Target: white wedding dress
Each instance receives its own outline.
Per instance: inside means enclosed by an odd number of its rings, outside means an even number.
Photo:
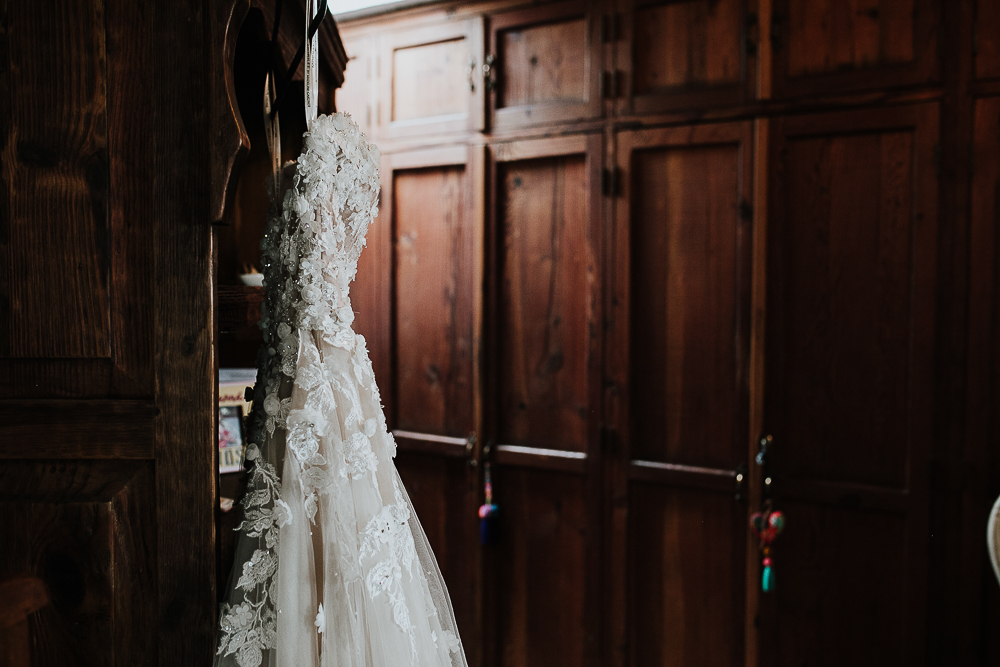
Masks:
[[[266,297],[261,322],[265,343],[261,352],[246,456],[251,466],[233,573],[221,612],[216,665],[247,667],[340,667],[467,666],[445,584],[394,465],[395,443],[387,428],[364,338],[350,328],[354,317],[348,293],[369,224],[377,214],[379,155],[348,115],[336,114],[311,120],[299,162],[286,166],[276,187],[261,247]]]

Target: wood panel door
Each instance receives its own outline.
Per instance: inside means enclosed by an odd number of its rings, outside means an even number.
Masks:
[[[213,656],[216,600],[213,508],[217,507],[215,459],[210,158],[232,158],[221,150],[224,132],[212,135],[204,106],[209,88],[206,62],[222,62],[222,29],[210,22],[221,11],[218,2],[197,13],[177,5],[138,5],[134,2],[91,0],[39,4],[0,1],[0,143],[4,145],[0,171],[0,469],[0,583],[27,578],[43,592],[30,610],[14,609],[15,600],[4,599],[0,646],[4,664],[59,665],[139,665],[208,664]],[[5,625],[19,613],[27,614],[18,637]],[[218,155],[209,155],[212,136],[221,144]],[[210,35],[221,38],[214,51],[204,43]]]
[[[614,273],[610,293],[611,330],[607,339],[607,420],[616,428],[618,445],[607,469],[611,492],[609,591],[610,643],[605,665],[743,665],[747,575],[747,506],[735,499],[748,457],[748,363],[750,323],[751,193],[751,124],[739,123],[625,132],[616,135],[616,166],[623,175],[611,231]]]
[[[761,597],[759,644],[761,665],[917,664],[923,661],[928,583],[928,464],[932,434],[937,226],[935,154],[938,131],[938,106],[921,105],[775,119],[771,139],[772,164],[767,242],[767,305],[764,429],[774,437],[771,456],[774,504],[787,515],[787,527],[775,550],[776,591]]]
[[[600,180],[601,140],[599,134],[490,145],[492,197],[490,222],[488,352],[491,365],[487,390],[487,444],[491,451],[495,500],[500,507],[499,543],[485,549],[487,581],[485,650],[484,666],[562,666],[599,665],[601,505],[599,431],[602,240]]]
[[[486,84],[490,90],[491,126],[498,130],[541,124],[597,118],[602,114],[601,88],[602,68],[602,51],[600,41],[600,21],[591,1],[572,1],[493,15],[489,19],[489,73]]]
[[[782,97],[890,88],[936,81],[939,75],[939,51],[938,46],[941,6],[939,0],[862,0],[858,2],[845,2],[841,0],[775,0],[770,31],[773,53],[773,85],[775,97]]]
[[[334,91],[335,101],[334,110],[349,113],[358,124],[360,128],[372,140],[378,139],[379,121],[377,114],[377,81],[375,69],[377,58],[375,51],[376,39],[366,34],[360,34],[351,39],[345,39],[343,43],[348,60],[344,75],[344,84]]]
[[[484,85],[479,74],[483,56],[483,21],[479,17],[458,21],[452,21],[388,33],[381,36],[379,112],[382,136],[395,138],[428,134],[481,130],[484,126]]]
[[[480,578],[477,507],[476,433],[481,431],[481,406],[479,348],[482,305],[482,262],[482,187],[482,150],[456,146],[382,156],[381,213],[369,231],[368,247],[362,254],[352,296],[357,331],[367,339],[388,422],[397,443],[396,465],[429,540],[450,592],[458,625],[471,664],[479,664]]]
[[[752,94],[755,48],[748,48],[752,21],[756,21],[756,14],[747,14],[755,4],[746,0],[689,0],[682,2],[655,0],[623,0],[621,19],[613,18],[608,39],[617,41],[617,73],[619,90],[612,93],[616,98],[620,94],[618,113],[625,115],[654,113],[678,109],[714,107],[739,104]]]

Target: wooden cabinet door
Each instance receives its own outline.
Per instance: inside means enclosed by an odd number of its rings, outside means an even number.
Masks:
[[[489,19],[489,43],[490,73],[486,84],[491,90],[491,126],[498,130],[530,125],[598,118],[602,109],[601,93],[602,59],[599,17],[589,1],[577,2],[573,1],[493,15]]]
[[[747,51],[748,2],[744,0],[687,0],[682,2],[657,0],[624,0],[620,20],[613,18],[611,32],[621,31],[608,38],[618,40],[617,65],[620,90],[613,93],[621,96],[618,112],[622,114],[645,114],[685,108],[699,108],[738,104],[752,94],[753,54]]]
[[[862,0],[856,3],[837,0],[775,0],[770,33],[773,51],[773,84],[775,97],[834,93],[858,90],[883,89],[934,81],[939,75],[938,35],[941,21],[939,0]]]
[[[450,132],[475,131],[483,128],[484,86],[479,72],[483,59],[483,23],[479,17],[387,33],[381,37],[380,62],[381,91],[379,101],[382,137],[401,137]]]
[[[388,422],[397,443],[396,465],[444,576],[470,663],[478,665],[480,646],[479,634],[480,582],[476,477],[474,435],[480,430],[479,345],[482,304],[481,278],[482,232],[474,212],[482,210],[481,188],[483,161],[472,148],[457,146],[382,156],[381,212],[369,231],[367,249],[362,253],[352,295],[357,331],[367,339]]]
[[[487,390],[487,444],[491,449],[495,501],[500,507],[499,543],[486,548],[488,586],[484,665],[574,666],[599,665],[600,561],[601,548],[599,418],[600,385],[601,273],[600,190],[601,136],[581,135],[553,139],[526,140],[490,146],[492,192],[489,267],[488,357],[491,365]]]
[[[615,162],[620,173],[621,195],[615,199],[611,290],[611,331],[607,338],[608,380],[607,419],[617,429],[617,447],[608,467],[611,479],[610,652],[604,664],[644,666],[661,665],[743,666],[746,607],[747,506],[737,501],[737,474],[745,474],[748,448],[748,356],[749,348],[751,228],[751,134],[749,122],[618,133]]]
[[[206,99],[206,37],[216,32],[205,25],[218,6],[194,14],[179,6],[95,0],[45,4],[0,2],[4,37],[0,49],[0,126],[5,148],[0,167],[0,536],[0,586],[16,579],[34,581],[39,594],[27,610],[5,593],[0,641],[4,664],[59,665],[209,665],[213,654],[216,600],[213,508],[217,507],[215,450],[209,142],[209,119],[204,109],[192,114],[191,101]],[[19,636],[7,624],[24,614]]]
[[[932,434],[937,225],[935,155],[938,132],[938,106],[923,105],[783,118],[773,122],[771,150],[772,164],[767,242],[767,305],[764,429],[775,438],[771,451],[774,505],[786,514],[787,528],[775,546],[776,591],[761,597],[759,642],[762,665],[919,664],[924,653],[929,541],[928,465]]]

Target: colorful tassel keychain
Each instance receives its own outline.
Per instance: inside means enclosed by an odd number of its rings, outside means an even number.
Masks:
[[[772,544],[785,528],[785,519],[783,513],[772,509],[772,503],[773,479],[771,473],[771,451],[774,445],[774,438],[770,435],[766,435],[759,440],[760,449],[754,460],[760,466],[763,478],[763,497],[762,512],[757,512],[750,517],[750,527],[758,538],[760,551],[762,556],[762,576],[761,583],[762,591],[766,593],[774,590],[775,580],[771,550]]]
[[[487,460],[484,465],[484,479],[485,503],[479,507],[479,516],[481,520],[480,533],[481,544],[486,545],[491,545],[497,543],[499,530],[498,517],[499,507],[493,503],[493,499],[491,475],[491,464]]]
[[[775,580],[772,567],[773,563],[771,555],[771,545],[784,529],[785,525],[785,519],[783,513],[779,511],[772,511],[769,499],[765,503],[765,510],[752,515],[750,521],[751,528],[759,539],[759,546],[762,556],[762,576],[761,585],[764,593],[774,590]]]

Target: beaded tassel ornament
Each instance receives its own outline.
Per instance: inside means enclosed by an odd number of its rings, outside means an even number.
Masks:
[[[784,529],[785,525],[785,519],[783,513],[779,511],[771,511],[770,500],[766,500],[764,506],[764,511],[755,513],[751,517],[750,522],[751,528],[759,540],[759,547],[762,557],[762,575],[761,586],[763,592],[769,592],[773,590],[775,582],[772,566],[771,545]]]
[[[481,520],[480,533],[481,544],[486,545],[495,544],[498,538],[498,515],[499,509],[497,505],[493,503],[493,499],[491,475],[491,465],[488,460],[484,465],[484,480],[485,502],[479,509],[479,516]]]
[[[772,503],[773,478],[771,474],[771,451],[775,442],[771,435],[766,435],[759,441],[760,449],[754,460],[761,468],[763,479],[763,496],[762,511],[753,514],[750,518],[750,526],[759,541],[759,548],[762,558],[762,578],[761,583],[762,591],[766,593],[773,590],[775,583],[771,550],[772,544],[785,528],[785,519],[782,512],[773,510]]]

